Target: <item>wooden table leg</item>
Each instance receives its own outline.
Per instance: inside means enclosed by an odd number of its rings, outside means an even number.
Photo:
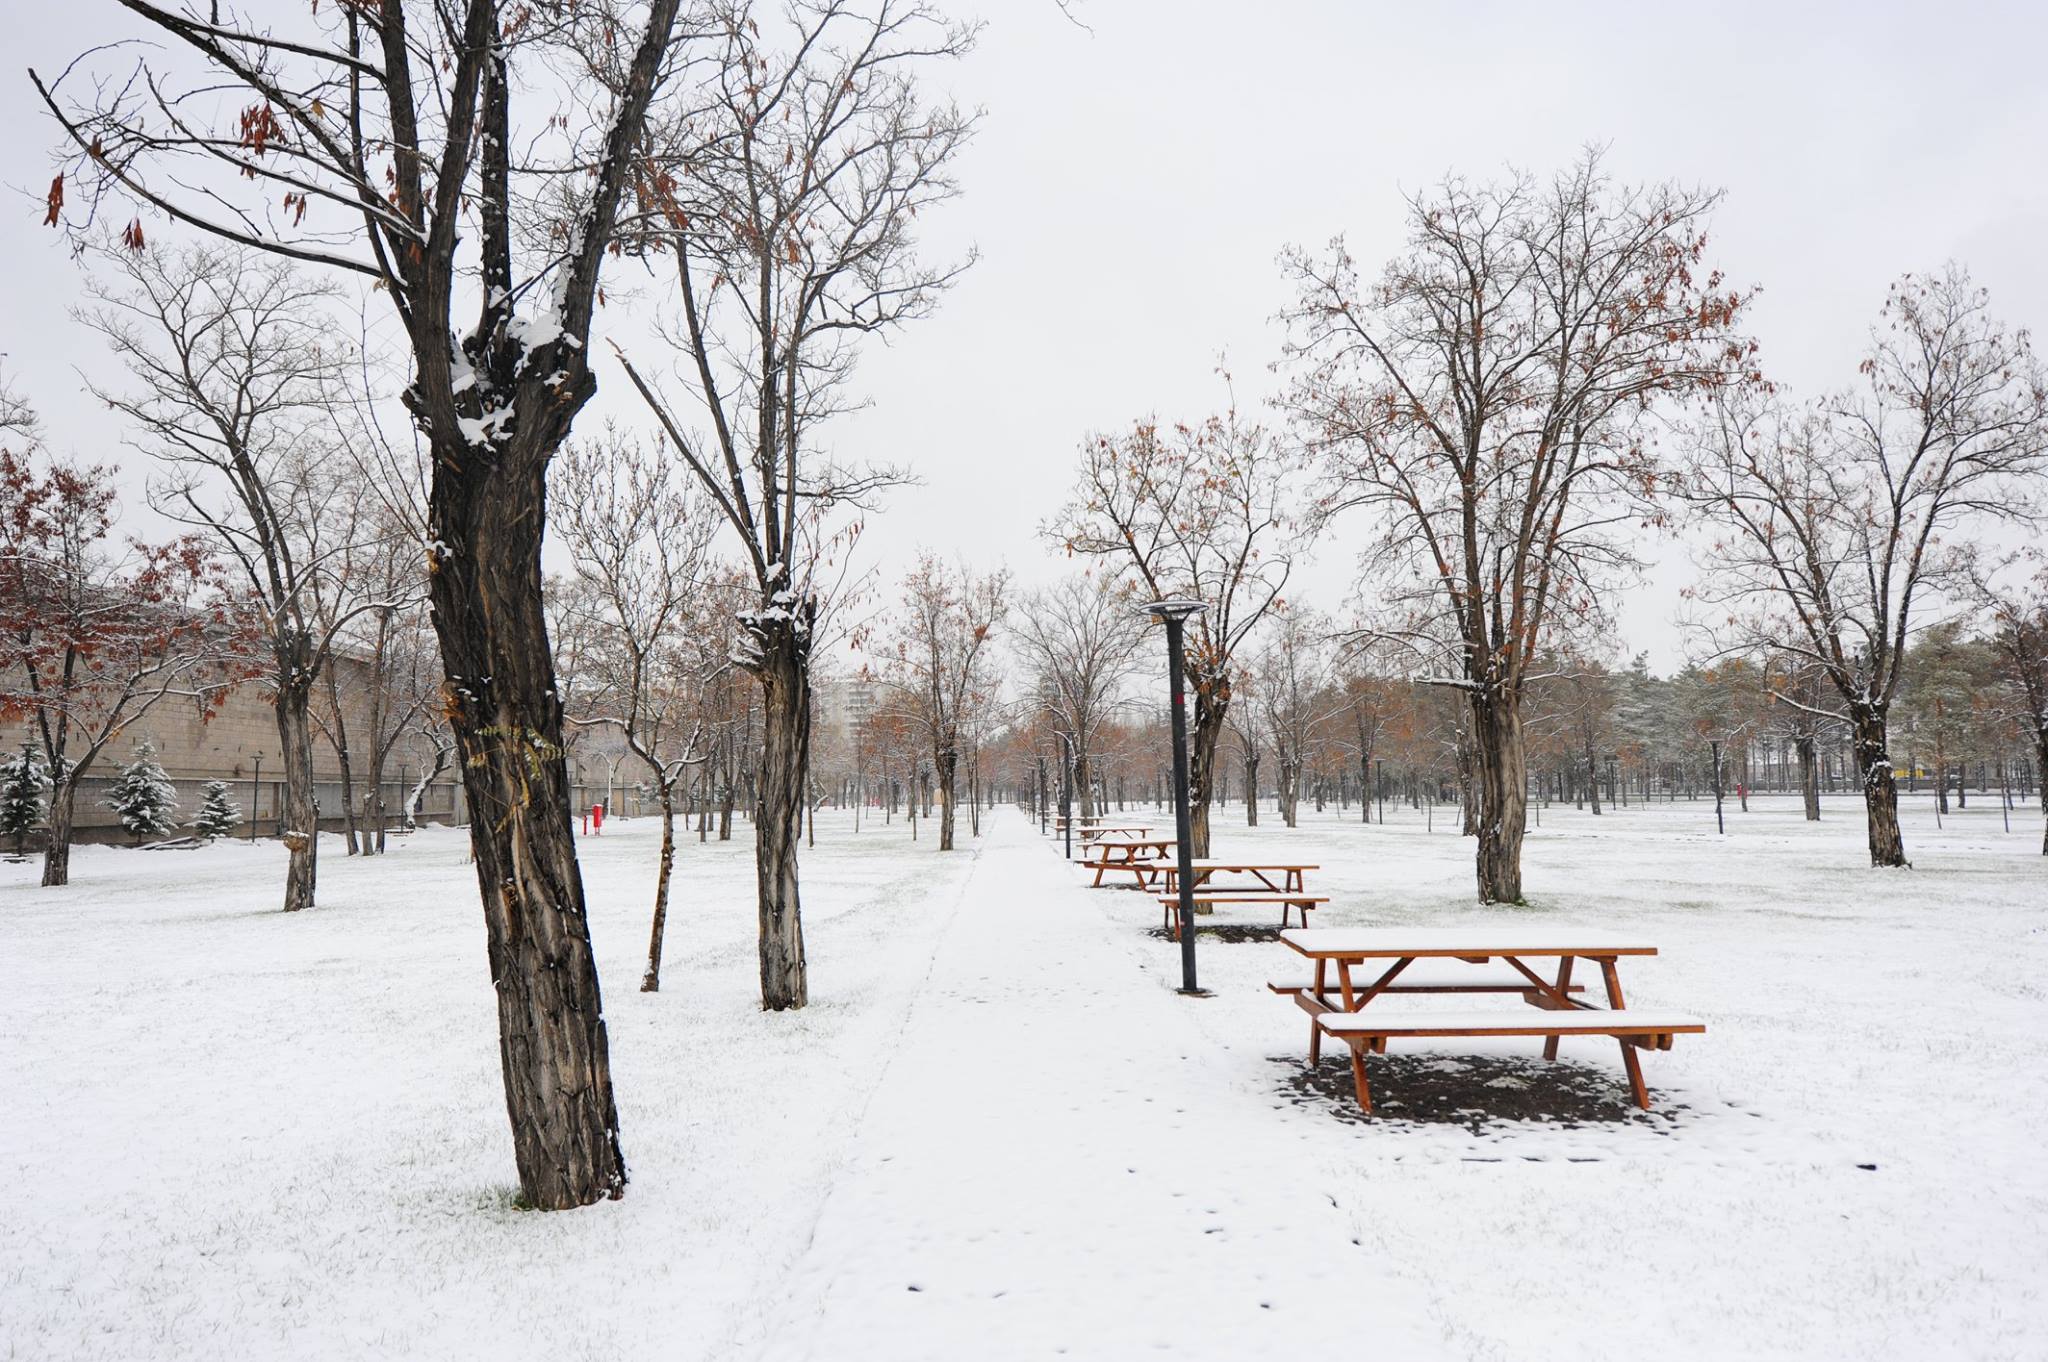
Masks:
[[[1362,1040],[1353,1038],[1350,1042],[1351,1062],[1356,1097],[1363,1111],[1370,1115],[1372,1109],[1370,1091],[1363,1060]]]
[[[1624,1064],[1637,1105],[1646,1111],[1651,1107],[1635,1047],[1627,1037],[1619,1040]],[[1624,1008],[1625,1003],[1618,977],[1616,958],[1611,956],[1599,957],[1610,1007],[1618,1011]]]
[[[1321,1033],[1316,1016],[1312,1015],[1310,1023],[1309,1054],[1311,1069],[1319,1065]],[[1326,981],[1327,959],[1317,959],[1315,967],[1314,986],[1314,995],[1318,1003],[1322,1002]]]
[[[1562,959],[1556,979],[1555,987],[1558,994],[1569,997],[1568,991],[1576,957],[1567,955]],[[1548,1061],[1555,1061],[1558,1053],[1560,1038],[1555,1035],[1546,1039],[1544,1050],[1544,1058]]]

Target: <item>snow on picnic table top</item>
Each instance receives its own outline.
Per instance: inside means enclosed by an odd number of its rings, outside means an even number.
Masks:
[[[1319,864],[1295,861],[1265,861],[1249,859],[1210,859],[1194,859],[1190,864],[1192,870],[1224,870],[1242,872],[1258,870],[1316,870],[1321,868]],[[1171,872],[1177,872],[1177,866],[1171,864],[1166,868]]]
[[[1303,955],[1329,957],[1640,955],[1656,955],[1656,947],[1636,937],[1555,925],[1536,924],[1524,928],[1295,928],[1281,932],[1282,941]]]

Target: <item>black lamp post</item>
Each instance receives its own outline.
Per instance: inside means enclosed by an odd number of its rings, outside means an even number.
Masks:
[[[1191,856],[1191,836],[1186,745],[1187,735],[1184,695],[1184,626],[1187,619],[1205,610],[1201,602],[1182,599],[1165,599],[1146,604],[1141,609],[1165,623],[1168,644],[1170,713],[1176,822],[1176,847],[1178,890],[1178,915],[1183,977],[1181,994],[1198,994]]]

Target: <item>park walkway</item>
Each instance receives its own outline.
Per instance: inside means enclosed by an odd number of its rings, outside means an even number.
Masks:
[[[1356,1246],[1326,1190],[1334,1169],[1309,1153],[1268,1096],[1233,1078],[1214,1044],[1188,1023],[1188,1009],[1206,1005],[1174,995],[1097,897],[1014,811],[991,818],[978,860],[888,1069],[872,1096],[812,1238],[769,1311],[761,1357],[777,1362],[827,1358],[1254,1357],[1315,1345],[1372,1346],[1381,1357],[1431,1357],[1443,1346],[1393,1274]]]

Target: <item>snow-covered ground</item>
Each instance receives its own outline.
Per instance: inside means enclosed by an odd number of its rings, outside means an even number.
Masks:
[[[461,831],[424,831],[380,863],[323,846],[320,909],[276,914],[283,852],[269,843],[161,853],[81,847],[69,891],[38,889],[34,864],[0,866],[0,1358],[1223,1358],[1362,1350],[1388,1358],[2039,1358],[2048,1353],[2048,882],[2036,811],[2003,832],[1992,800],[1936,827],[1924,798],[1905,813],[1912,873],[1867,870],[1855,806],[1835,801],[1815,827],[1788,800],[1760,801],[1717,838],[1706,801],[1591,815],[1552,807],[1528,844],[1529,910],[1471,905],[1470,843],[1401,809],[1387,827],[1313,814],[1295,831],[1218,812],[1217,848],[1318,860],[1319,925],[1496,922],[1512,912],[1642,933],[1664,953],[1623,966],[1631,1003],[1697,1012],[1711,1029],[1643,1060],[1658,1112],[1619,1121],[1358,1122],[1342,1100],[1298,1091],[1306,1022],[1262,985],[1294,958],[1278,944],[1200,941],[1205,1000],[1177,997],[1178,948],[1152,935],[1157,906],[1129,891],[1092,890],[1016,812],[997,813],[980,845],[947,858],[893,828],[826,815],[804,864],[813,1007],[793,1016],[756,1008],[750,842],[683,846],[663,993],[636,993],[653,869],[653,820],[616,823],[583,844],[632,1184],[624,1201],[557,1216],[516,1211],[474,881]],[[1621,1082],[1612,1041],[1564,1042],[1578,1075]],[[1484,1043],[1442,1042],[1446,1065]]]

